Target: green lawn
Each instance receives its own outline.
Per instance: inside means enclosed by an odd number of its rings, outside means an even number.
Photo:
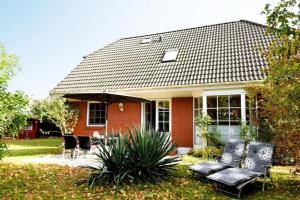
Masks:
[[[235,199],[231,196],[225,195],[215,191],[213,185],[200,182],[192,178],[188,170],[188,163],[198,163],[200,159],[189,156],[183,156],[184,165],[178,165],[178,175],[157,185],[151,184],[136,184],[117,188],[99,187],[91,190],[85,185],[77,185],[76,182],[88,176],[88,170],[79,168],[73,168],[54,165],[40,165],[20,164],[20,162],[14,163],[17,159],[53,153],[61,153],[61,139],[39,139],[35,140],[11,140],[7,141],[11,150],[11,155],[0,163],[0,199],[125,199],[140,199],[138,200],[148,199]],[[259,188],[251,187],[245,191],[244,199],[300,199],[300,177],[292,175],[289,171],[292,167],[274,167],[272,172],[276,186],[274,189],[269,189],[262,193]]]
[[[21,139],[23,140],[15,139],[9,139],[3,140],[8,146],[9,151],[6,159],[13,159],[16,157],[36,156],[52,154],[60,154],[62,151],[62,139],[60,138],[45,138],[41,139],[32,139],[34,140],[28,139]],[[15,158],[18,159],[23,159],[21,158]]]
[[[100,187],[90,190],[84,185],[76,185],[77,181],[87,176],[88,170],[77,168],[73,168],[51,165],[18,165],[3,163],[0,166],[0,196],[3,199],[125,199],[180,199],[232,199],[233,197],[225,195],[215,191],[212,184],[208,184],[200,182],[192,178],[187,170],[187,166],[183,165],[178,166],[178,176],[174,177],[169,180],[157,185],[151,184],[138,184],[127,186],[120,188],[110,188]],[[276,183],[276,188],[261,192],[259,188],[252,187],[252,189],[245,191],[244,199],[292,199],[290,200],[300,199],[300,178],[289,174],[277,173],[273,175]]]

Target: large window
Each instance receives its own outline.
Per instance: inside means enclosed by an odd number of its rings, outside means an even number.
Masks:
[[[202,115],[203,104],[203,100],[202,97],[196,97],[198,98],[194,98],[194,119],[197,119],[195,118]],[[200,132],[200,131],[199,127],[195,124],[194,129],[195,134],[194,139],[194,143],[197,145],[203,146],[204,144],[203,145],[204,140],[203,142],[203,137],[201,137]]]
[[[257,99],[256,95],[254,96],[247,95],[246,98],[246,121],[248,125],[252,125],[255,124],[256,121],[258,117],[258,112]]]
[[[158,131],[163,132],[170,132],[170,105],[169,101],[159,101],[158,104]]]
[[[106,112],[106,104],[104,103],[88,103],[88,126],[103,126],[105,125],[105,121],[106,117],[105,118]]]
[[[222,140],[227,141],[230,139],[234,139],[239,138],[240,133],[241,129],[241,96],[239,95],[225,95],[220,96],[208,96],[207,99],[207,113],[212,119],[212,126],[209,128],[218,129],[222,137]]]
[[[195,119],[198,115],[199,117],[202,113],[202,111],[203,105],[202,107],[203,102],[202,97],[196,97],[198,98],[194,98],[194,113]]]
[[[258,134],[257,119],[258,121],[258,113],[257,96],[255,95],[247,95],[246,98],[246,123],[249,127],[252,134]]]

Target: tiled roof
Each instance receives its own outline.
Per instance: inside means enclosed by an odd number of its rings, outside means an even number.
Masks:
[[[266,27],[249,21],[242,20],[233,22],[219,24],[187,29],[154,34],[120,39],[113,43],[86,56],[78,66],[50,92],[52,94],[77,93],[107,91],[114,91],[119,89],[130,88],[165,87],[237,82],[261,80],[265,78],[265,75],[261,69],[266,66],[266,62],[261,55],[258,47],[267,48],[273,38],[265,34]],[[165,52],[167,49],[178,49],[178,53],[176,61],[172,62],[161,62]],[[140,44],[143,38],[150,36],[154,39],[148,44]]]

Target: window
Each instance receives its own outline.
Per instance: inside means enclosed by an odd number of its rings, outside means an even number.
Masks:
[[[143,38],[140,43],[141,44],[147,44],[151,42],[152,41],[152,37],[145,37],[147,38]]]
[[[178,49],[169,49],[171,50],[166,50],[166,51],[162,60],[162,62],[176,61],[176,60],[178,53]]]
[[[231,95],[227,96],[208,96],[207,99],[207,113],[212,119],[212,126],[209,127],[212,129],[218,129],[222,137],[222,140],[227,141],[230,139],[235,139],[239,138],[239,136],[241,129],[241,95]]]
[[[203,103],[202,97],[196,97],[198,98],[194,98],[194,121],[196,118],[197,117],[202,115]],[[199,127],[195,124],[193,125],[195,125],[194,130],[195,131],[194,138],[194,143],[197,145],[203,146],[204,144],[203,145],[204,140],[203,142],[203,137],[200,136],[200,131]]]
[[[155,108],[156,108],[155,106],[156,102],[154,101],[150,101],[152,102],[146,102],[145,105],[145,128],[148,129],[153,129],[154,131],[155,127]]]
[[[27,121],[27,123],[25,127],[24,126],[23,130],[32,130],[33,129],[32,122],[31,121]]]
[[[158,104],[158,131],[161,132],[170,132],[170,105],[169,101],[159,101]]]
[[[88,103],[88,126],[102,126],[106,124],[106,104],[104,103]]]
[[[199,117],[202,113],[202,106],[203,108],[202,104],[203,102],[202,97],[196,97],[198,98],[194,98],[194,113],[195,119],[198,115]]]
[[[258,132],[257,122],[258,120],[258,109],[257,96],[255,95],[247,95],[246,98],[246,123],[250,128],[252,130],[250,130],[254,135],[254,133],[257,134]]]

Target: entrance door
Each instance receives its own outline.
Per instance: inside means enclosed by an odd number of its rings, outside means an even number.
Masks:
[[[151,129],[155,130],[156,114],[155,115],[156,109],[156,102],[154,101],[149,102],[145,103],[145,128],[147,129]]]
[[[170,129],[171,129],[170,126],[170,101],[166,100],[161,100],[157,101],[157,113],[158,119],[156,123],[157,123],[156,127],[159,132],[165,133],[169,133],[171,132]]]
[[[170,134],[171,132],[171,105],[170,100],[156,100],[158,101],[153,101],[145,103],[144,110],[144,127],[147,129],[152,129],[162,133],[166,133]]]

